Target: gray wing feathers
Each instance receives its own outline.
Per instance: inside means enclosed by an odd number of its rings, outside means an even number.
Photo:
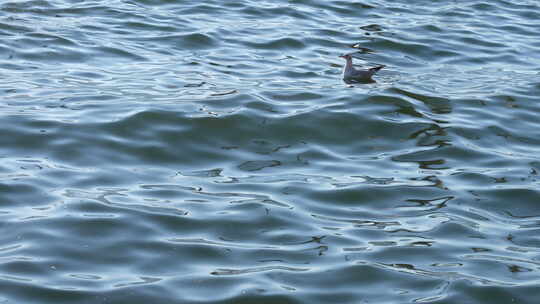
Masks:
[[[367,70],[358,70],[354,69],[347,74],[346,77],[355,78],[362,78],[366,79],[371,78],[374,74],[386,66],[382,65],[379,65],[381,66],[374,67]]]

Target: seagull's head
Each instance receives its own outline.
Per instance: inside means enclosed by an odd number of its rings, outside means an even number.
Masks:
[[[351,54],[345,54],[338,57],[343,58],[346,60],[352,59],[352,58]]]

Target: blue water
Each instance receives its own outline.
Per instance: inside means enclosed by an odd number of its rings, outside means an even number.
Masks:
[[[540,3],[536,1],[475,0],[466,1],[314,0],[267,1],[83,0],[13,0],[0,2],[0,293],[0,303],[341,303],[534,304],[540,297],[540,44]],[[370,84],[344,84],[341,74],[344,53],[352,53],[358,69],[386,64]]]

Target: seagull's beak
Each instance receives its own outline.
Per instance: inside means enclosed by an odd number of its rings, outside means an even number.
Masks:
[[[346,56],[344,55],[341,55],[337,57],[341,58],[346,58]]]

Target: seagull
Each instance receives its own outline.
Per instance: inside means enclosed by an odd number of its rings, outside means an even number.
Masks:
[[[359,83],[357,82],[363,83],[376,82],[372,78],[373,75],[380,70],[385,67],[385,65],[381,65],[365,70],[358,70],[353,67],[351,54],[346,54],[338,57],[346,59],[346,64],[343,70],[343,80],[347,83]]]

